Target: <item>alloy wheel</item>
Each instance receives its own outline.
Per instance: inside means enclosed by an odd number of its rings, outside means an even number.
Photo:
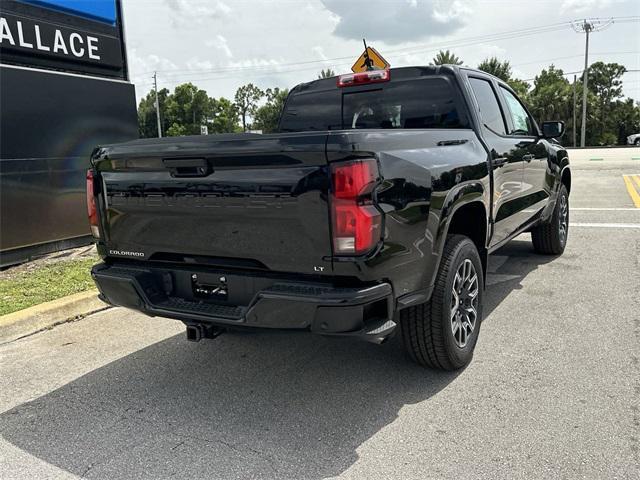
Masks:
[[[459,348],[464,348],[467,344],[468,340],[475,329],[478,317],[478,304],[479,282],[478,275],[474,266],[471,260],[465,259],[459,266],[456,272],[452,288],[452,295],[450,313],[451,330],[456,344]]]
[[[568,203],[566,195],[561,195],[560,199],[559,212],[559,229],[560,241],[563,246],[567,240],[568,220],[569,212]]]

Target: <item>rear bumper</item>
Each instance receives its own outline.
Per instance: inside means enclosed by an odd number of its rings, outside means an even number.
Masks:
[[[260,328],[308,330],[318,334],[356,337],[376,343],[381,343],[392,333],[396,325],[393,319],[394,302],[392,288],[387,282],[359,288],[335,288],[328,284],[246,277],[225,273],[230,279],[230,289],[235,285],[246,289],[248,285],[259,285],[259,289],[249,294],[247,305],[235,305],[228,302],[212,302],[195,299],[178,288],[184,276],[191,275],[187,271],[100,264],[92,268],[92,275],[100,291],[100,298],[109,304],[138,310],[148,315],[172,318],[191,324]]]

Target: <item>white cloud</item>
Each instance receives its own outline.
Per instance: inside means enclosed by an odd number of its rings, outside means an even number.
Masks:
[[[315,56],[327,62],[328,57],[327,56],[324,51],[323,47],[319,45],[318,45],[311,47],[311,50]]]
[[[433,9],[433,18],[437,21],[441,23],[447,24],[448,22],[455,21],[465,16],[468,16],[472,11],[469,5],[459,0],[451,0],[447,1],[435,1]]]
[[[192,71],[204,71],[213,70],[218,66],[210,60],[200,60],[198,57],[187,60],[186,65],[187,70]]]
[[[481,43],[476,46],[481,54],[486,57],[496,57],[500,58],[505,56],[506,50],[505,48],[496,45],[490,44]]]
[[[149,76],[150,73],[157,70],[164,71],[178,69],[178,65],[169,59],[155,54],[142,55],[137,48],[128,48],[128,63],[130,66],[132,77]]]
[[[590,11],[591,12],[595,11],[597,14],[597,10],[610,6],[613,3],[612,0],[563,0],[560,9],[561,13],[582,13]]]
[[[224,53],[227,58],[232,58],[233,54],[229,46],[226,38],[219,34],[214,38],[216,39],[205,41],[205,45],[209,47],[214,47],[220,50]]]
[[[567,72],[583,69],[584,35],[575,33],[571,28],[503,40],[478,39],[476,43],[455,41],[461,39],[547,25],[583,17],[606,17],[629,14],[637,10],[638,0],[561,0],[557,2],[540,2],[525,11],[524,2],[509,0],[304,0],[167,0],[155,1],[129,0],[123,2],[129,64],[133,81],[138,82],[137,95],[144,95],[150,87],[152,71],[157,70],[160,87],[172,88],[181,83],[192,82],[213,96],[231,98],[239,86],[251,82],[262,87],[290,87],[316,78],[321,69],[329,67],[339,74],[347,72],[362,50],[362,34],[394,67],[428,64],[440,48],[448,48],[461,58],[465,65],[474,67],[485,58],[494,55],[519,67],[516,75],[522,78],[532,78],[552,62]],[[638,55],[633,53],[596,56],[597,52],[631,52],[629,45],[640,40],[637,23],[616,23],[592,36],[593,59],[622,62],[629,69],[640,69]],[[626,93],[638,97],[638,74],[630,73],[624,77]]]
[[[438,0],[408,0],[392,2],[385,0],[368,0],[367,2],[338,0],[322,0],[323,5],[339,19],[334,30],[335,35],[347,39],[357,39],[380,40],[390,44],[414,41],[429,37],[447,35],[453,33],[464,25],[462,13],[466,11],[460,1],[443,2]]]
[[[221,0],[164,0],[171,11],[170,19],[174,26],[186,26],[190,24],[210,22],[212,20],[217,20],[229,16],[233,9]]]

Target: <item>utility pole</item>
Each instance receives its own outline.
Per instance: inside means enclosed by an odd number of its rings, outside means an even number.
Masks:
[[[588,57],[589,39],[589,35],[593,27],[590,23],[585,20],[582,26],[583,30],[585,33],[585,62],[583,74],[583,96],[581,132],[580,143],[581,147],[585,147],[587,102],[588,84]]]
[[[577,33],[585,33],[585,62],[583,74],[583,97],[581,131],[580,146],[584,148],[586,137],[586,121],[587,105],[588,83],[588,60],[589,36],[591,32],[599,31],[607,27],[613,23],[612,19],[606,21],[596,20],[594,19],[590,21],[585,18],[580,24],[576,21],[572,22],[572,26]]]
[[[577,117],[576,113],[577,101],[576,89],[577,77],[578,76],[574,75],[573,84],[573,129],[572,127],[573,133],[573,147],[577,147],[577,125],[576,123]]]
[[[156,110],[157,122],[158,137],[160,138],[162,137],[162,133],[160,115],[159,100],[158,96],[157,79],[157,72],[154,72],[154,76],[153,77],[154,81],[155,99],[155,106]]]

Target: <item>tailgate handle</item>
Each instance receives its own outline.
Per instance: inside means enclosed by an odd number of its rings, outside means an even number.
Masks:
[[[209,164],[204,158],[183,158],[179,159],[163,159],[163,163],[166,168],[170,170],[172,176],[177,177],[201,177],[209,175],[211,171]]]

